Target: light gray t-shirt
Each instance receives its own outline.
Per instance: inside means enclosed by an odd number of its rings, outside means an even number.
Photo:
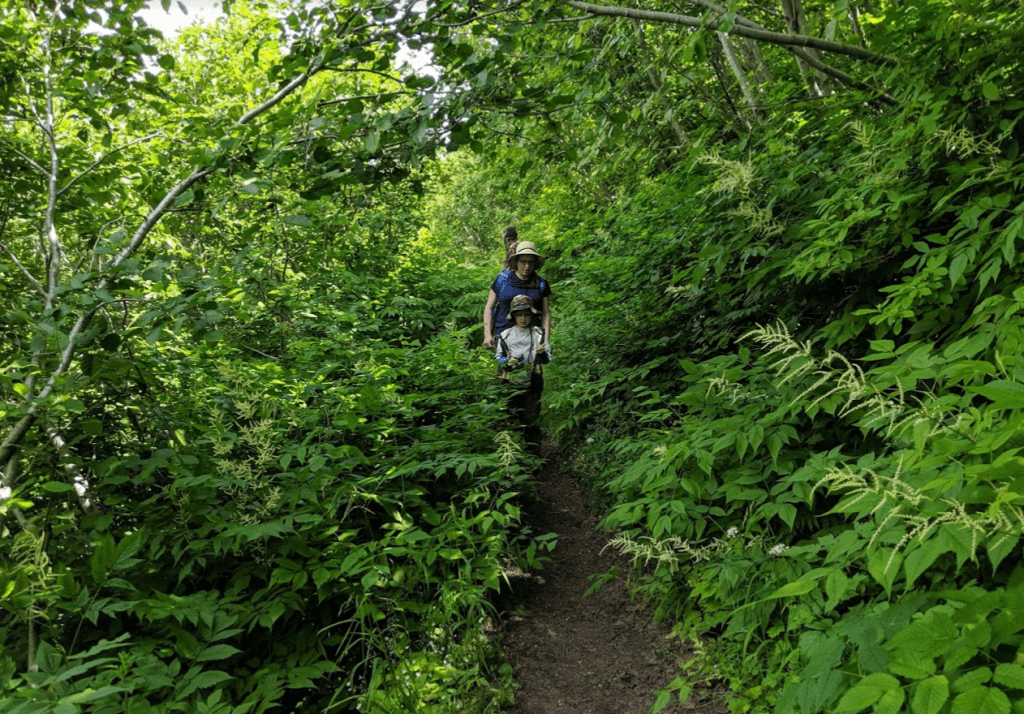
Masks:
[[[536,357],[536,348],[543,338],[543,332],[539,327],[531,326],[531,328],[522,330],[514,326],[501,332],[497,347],[496,358],[507,357],[514,357],[519,358],[520,362],[533,365]],[[508,345],[509,354],[506,354],[501,339]],[[547,355],[551,354],[550,345],[548,345]]]

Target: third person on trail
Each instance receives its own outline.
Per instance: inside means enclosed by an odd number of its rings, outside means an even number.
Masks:
[[[503,270],[492,283],[483,315],[484,330],[483,345],[492,350],[495,346],[495,335],[513,325],[510,313],[512,301],[517,295],[525,295],[531,298],[532,305],[540,308],[540,325],[546,340],[550,345],[551,333],[551,320],[549,302],[551,293],[550,284],[536,272],[543,266],[544,260],[537,251],[533,243],[528,241],[521,241],[516,244],[515,253],[509,260],[511,270]]]
[[[502,273],[505,270],[514,270],[512,263],[518,241],[518,236],[517,229],[513,226],[508,226],[503,231],[502,237],[505,250],[505,255]]]

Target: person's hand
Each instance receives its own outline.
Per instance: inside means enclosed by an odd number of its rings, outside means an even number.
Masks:
[[[483,347],[490,349],[494,349],[493,337],[489,335],[485,335],[483,343]]]
[[[542,343],[537,346],[536,351],[537,354],[540,355],[545,353],[547,349],[546,343]]]
[[[517,358],[513,357],[508,360],[506,364],[511,368],[516,366],[517,365],[519,361]]]

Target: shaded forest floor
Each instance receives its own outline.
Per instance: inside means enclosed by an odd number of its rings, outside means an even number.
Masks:
[[[650,612],[637,602],[631,602],[623,577],[629,572],[631,562],[607,545],[609,537],[595,528],[598,518],[587,509],[587,491],[562,464],[552,443],[544,441],[545,466],[537,484],[538,498],[524,506],[524,520],[538,534],[557,532],[558,541],[551,563],[541,572],[510,578],[512,588],[503,590],[497,602],[500,615],[499,629],[506,658],[514,666],[517,684],[516,703],[508,710],[509,714],[647,714],[656,699],[656,689],[664,687],[680,674],[679,663],[691,655],[676,638],[665,639],[671,629],[664,623],[653,623]],[[720,714],[728,711],[721,694],[695,691],[685,706],[674,697],[664,712]],[[620,576],[605,583],[597,593],[584,597],[596,576],[607,572],[616,565]]]

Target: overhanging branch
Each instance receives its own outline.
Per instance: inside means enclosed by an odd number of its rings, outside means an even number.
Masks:
[[[786,47],[805,47],[848,56],[881,65],[893,66],[897,63],[894,58],[872,52],[858,46],[853,46],[810,36],[774,32],[754,26],[749,21],[736,23],[728,33]],[[705,18],[657,11],[651,11],[615,6],[596,5],[578,0],[566,0],[569,6],[594,15],[624,17],[653,22],[676,24],[697,28],[706,28],[708,24]]]

